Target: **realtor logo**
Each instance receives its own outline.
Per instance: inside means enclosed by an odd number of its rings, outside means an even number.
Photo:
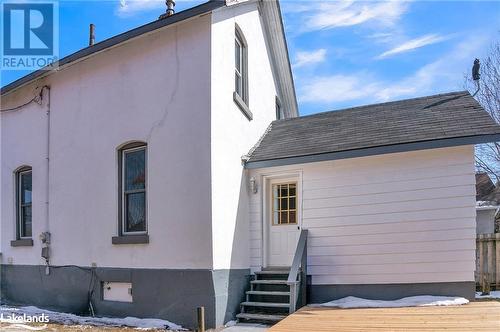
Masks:
[[[37,1],[29,2],[11,0],[9,1],[2,1],[2,54],[1,69],[6,70],[21,70],[52,69],[56,66],[58,58],[58,10],[57,2],[44,1],[44,2]]]

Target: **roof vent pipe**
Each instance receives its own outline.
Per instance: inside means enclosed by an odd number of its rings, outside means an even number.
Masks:
[[[171,16],[175,14],[175,9],[174,9],[176,2],[175,4],[175,0],[166,0],[166,4],[167,8],[166,13],[161,15],[159,18],[159,19],[163,19]]]
[[[95,43],[95,26],[94,24],[90,24],[89,35],[89,46],[93,46]]]

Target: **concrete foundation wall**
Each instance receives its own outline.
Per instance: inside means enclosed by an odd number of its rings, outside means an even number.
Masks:
[[[349,296],[353,296],[367,299],[382,300],[394,300],[406,297],[423,295],[446,296],[458,296],[473,300],[475,296],[475,282],[444,282],[442,283],[429,283],[397,284],[356,284],[334,285],[309,285],[308,290],[309,294],[308,303],[323,303]]]
[[[234,270],[209,270],[205,269],[195,270],[141,269],[72,267],[51,267],[49,276],[45,274],[45,266],[1,265],[2,286],[1,291],[1,302],[16,305],[32,305],[42,308],[85,315],[89,314],[89,304],[91,300],[96,315],[116,317],[134,316],[141,318],[158,318],[165,319],[191,329],[196,328],[196,307],[205,306],[207,327],[214,328],[234,319],[247,286],[250,271],[246,269]],[[103,282],[125,282],[132,283],[133,303],[103,301],[102,286]]]

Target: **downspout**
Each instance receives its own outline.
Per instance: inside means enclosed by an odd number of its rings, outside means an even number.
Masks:
[[[42,89],[41,93],[43,98],[43,91],[46,90],[47,92],[46,96],[47,96],[46,110],[47,122],[46,149],[46,176],[45,211],[46,216],[45,221],[45,231],[40,235],[40,239],[42,243],[42,249],[41,256],[45,259],[46,267],[46,275],[50,274],[50,230],[50,203],[49,199],[50,195],[50,147],[51,125],[51,90],[49,86],[45,85]]]

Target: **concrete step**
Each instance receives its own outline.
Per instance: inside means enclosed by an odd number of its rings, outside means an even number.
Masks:
[[[262,270],[267,271],[271,270],[284,271],[290,271],[291,267],[279,266],[270,266],[262,268]]]
[[[289,271],[283,270],[266,270],[262,271],[256,271],[255,274],[258,275],[288,275],[289,273]]]
[[[255,280],[251,281],[252,284],[256,284],[273,285],[288,285],[288,281],[286,280]]]
[[[280,296],[290,296],[290,292],[272,291],[247,291],[246,294],[249,295],[263,295]]]
[[[264,302],[242,302],[241,304],[242,306],[259,307],[278,308],[289,308],[290,304],[288,303],[284,303]]]
[[[278,322],[287,317],[283,315],[259,314],[243,313],[242,313],[239,314],[235,316],[240,320],[242,319],[245,320],[250,320],[266,322]]]

